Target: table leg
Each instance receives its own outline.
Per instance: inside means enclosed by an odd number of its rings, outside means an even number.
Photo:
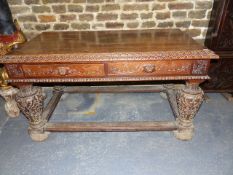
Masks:
[[[29,129],[28,127],[29,134],[34,141],[41,141],[45,140],[48,136],[48,132],[44,132],[44,127],[47,122],[47,120],[42,116],[44,100],[45,98],[41,87],[38,87],[30,85],[25,85],[27,86],[21,86],[19,91],[17,95],[16,96],[16,101],[22,113],[25,115],[29,122]]]
[[[176,138],[182,140],[188,140],[192,139],[194,130],[193,120],[195,116],[199,109],[199,108],[203,101],[204,94],[201,88],[199,88],[198,84],[191,84],[187,83],[187,85],[182,89],[178,90],[176,97],[178,110],[178,115],[176,119],[177,125],[178,125],[178,129],[175,133]]]
[[[6,87],[0,89],[0,94],[5,100],[5,109],[9,117],[14,118],[19,116],[20,112],[20,111],[15,100],[15,95],[16,95],[18,91],[17,89],[10,86]]]
[[[16,102],[15,101],[15,96],[18,91],[17,89],[12,87],[13,86],[9,86],[7,81],[8,77],[8,75],[5,69],[4,68],[0,68],[0,96],[2,96],[5,100],[5,109],[9,117],[13,117],[11,118],[18,117],[20,112],[20,111],[18,107]]]

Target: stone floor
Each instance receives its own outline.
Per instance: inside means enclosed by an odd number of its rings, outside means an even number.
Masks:
[[[65,174],[70,175],[233,175],[233,102],[228,102],[219,94],[209,94],[211,100],[203,104],[195,120],[196,132],[195,137],[190,141],[180,141],[176,140],[171,132],[105,133],[51,133],[45,142],[35,142],[31,141],[27,133],[27,124],[26,119],[22,116],[16,119],[8,119],[3,109],[3,100],[0,101],[1,108],[0,125],[1,132],[0,137],[0,175],[61,175]],[[54,113],[51,120],[62,121],[106,121],[161,120],[174,119],[167,101],[161,98],[159,94],[153,93],[144,93],[138,94],[65,94]]]

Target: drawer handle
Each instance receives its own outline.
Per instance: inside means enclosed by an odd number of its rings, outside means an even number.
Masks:
[[[147,64],[149,65],[144,65],[143,67],[143,71],[147,73],[151,73],[155,71],[155,65],[151,64]]]
[[[59,74],[65,76],[63,75],[68,75],[70,73],[68,69],[64,67],[60,67],[59,66],[58,71]]]

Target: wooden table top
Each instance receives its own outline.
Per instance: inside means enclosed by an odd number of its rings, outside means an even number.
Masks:
[[[46,32],[39,35],[37,37],[26,43],[19,49],[17,49],[0,59],[1,63],[13,62],[16,61],[29,62],[40,61],[44,62],[49,61],[56,61],[60,62],[64,61],[63,57],[67,59],[69,56],[69,61],[88,60],[93,59],[97,61],[103,61],[103,59],[127,59],[145,59],[149,58],[162,59],[170,59],[169,54],[173,57],[182,57],[192,59],[196,59],[200,58],[204,59],[217,58],[217,56],[213,53],[194,41],[189,35],[177,29],[170,29],[164,30],[142,30],[120,31],[92,31],[70,32]]]

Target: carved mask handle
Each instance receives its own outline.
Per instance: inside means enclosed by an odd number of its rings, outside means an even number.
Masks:
[[[143,71],[147,73],[153,73],[155,70],[155,65],[151,64],[148,64],[143,66]]]

